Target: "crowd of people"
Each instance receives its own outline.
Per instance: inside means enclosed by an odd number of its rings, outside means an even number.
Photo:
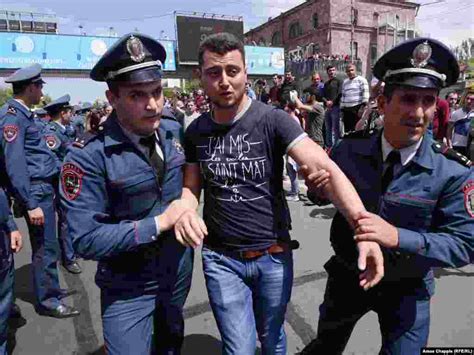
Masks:
[[[287,354],[284,320],[293,285],[293,250],[299,246],[291,237],[291,215],[287,201],[299,200],[298,172],[304,177],[313,202],[320,205],[333,203],[338,211],[331,225],[330,238],[335,253],[325,265],[328,275],[324,299],[320,308],[317,335],[301,354],[342,354],[357,321],[371,310],[378,313],[382,339],[380,353],[417,354],[428,344],[430,299],[434,292],[433,266],[461,267],[474,261],[474,176],[470,160],[460,153],[467,147],[473,112],[474,92],[467,90],[457,109],[457,95],[448,93],[448,104],[436,116],[439,90],[456,82],[459,72],[454,56],[442,42],[421,37],[396,46],[379,59],[373,70],[376,78],[369,84],[349,62],[342,81],[333,65],[326,68],[327,80],[323,83],[319,73],[312,73],[310,86],[301,91],[291,72],[274,76],[271,88],[262,79],[251,83],[246,77],[244,45],[233,34],[221,33],[208,36],[199,46],[199,70],[202,89],[165,100],[161,81],[166,52],[159,42],[142,33],[124,35],[104,54],[89,73],[92,80],[106,83],[108,106],[95,110],[87,103],[72,107],[69,95],[61,96],[35,113],[29,109],[40,102],[44,83],[39,65],[22,68],[5,80],[12,84],[14,96],[0,110],[1,150],[0,227],[0,355],[6,354],[7,320],[15,314],[13,287],[14,273],[13,254],[22,248],[22,236],[11,214],[11,205],[27,221],[31,244],[36,311],[41,315],[59,318],[79,316],[80,311],[64,303],[71,290],[59,288],[58,261],[74,274],[81,271],[76,257],[98,261],[95,281],[101,292],[101,313],[105,349],[108,354],[179,354],[184,338],[183,309],[191,284],[195,248],[200,247],[209,302],[221,336],[223,354],[255,354],[258,338],[264,355]],[[292,187],[286,197],[283,186],[284,156]],[[197,212],[203,193],[203,215]]]

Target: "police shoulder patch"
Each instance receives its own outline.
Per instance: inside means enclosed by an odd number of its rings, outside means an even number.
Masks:
[[[75,140],[72,144],[74,147],[83,148],[98,135],[96,134],[98,133],[87,131],[81,135],[75,139]],[[99,127],[100,128],[103,126]]]
[[[82,183],[84,172],[77,164],[71,163],[65,163],[61,169],[61,184],[64,194],[68,200],[74,200],[80,195],[82,188]]]
[[[58,143],[60,143],[56,137],[56,136],[52,134],[50,135],[45,135],[45,140],[48,147],[49,148],[52,150],[56,149],[60,144]]]
[[[464,203],[466,210],[470,217],[474,218],[474,180],[471,180],[466,183],[463,188],[464,198]]]
[[[467,167],[471,167],[472,163],[468,158],[453,149],[448,147],[447,145],[434,142],[432,146],[435,151],[439,153],[444,155],[447,159],[453,160]]]
[[[360,139],[367,138],[375,134],[376,130],[355,130],[357,131],[352,131],[345,134],[344,134],[342,138],[345,139]]]
[[[19,130],[19,129],[18,125],[12,124],[8,124],[4,126],[3,131],[3,135],[6,142],[11,143],[15,141],[18,136]]]

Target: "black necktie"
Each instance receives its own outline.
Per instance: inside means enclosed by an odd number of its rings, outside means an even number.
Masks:
[[[394,175],[394,167],[401,162],[400,153],[400,152],[396,150],[392,150],[387,157],[385,162],[387,165],[387,167],[382,177],[382,193],[386,192],[388,186],[393,179]]]
[[[156,141],[155,134],[152,134],[151,136],[140,139],[139,143],[148,148],[149,152],[148,156],[150,160],[152,166],[156,173],[158,177],[159,182],[161,183],[164,173],[164,164],[163,160],[158,153],[156,149]]]

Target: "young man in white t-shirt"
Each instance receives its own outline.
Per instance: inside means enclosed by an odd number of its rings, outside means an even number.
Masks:
[[[467,155],[467,150],[468,140],[470,132],[471,122],[474,118],[474,91],[469,91],[465,96],[463,104],[461,108],[453,112],[451,115],[448,126],[448,145],[463,155]]]

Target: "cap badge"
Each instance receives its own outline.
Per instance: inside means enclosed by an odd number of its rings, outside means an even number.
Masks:
[[[139,38],[132,36],[127,40],[126,47],[127,50],[130,55],[130,59],[135,62],[139,63],[143,61],[145,57],[144,48],[142,43]]]
[[[424,42],[416,46],[412,54],[411,64],[416,68],[424,68],[428,63],[428,61],[431,57],[432,53],[432,49],[430,45],[429,45],[427,41]]]

